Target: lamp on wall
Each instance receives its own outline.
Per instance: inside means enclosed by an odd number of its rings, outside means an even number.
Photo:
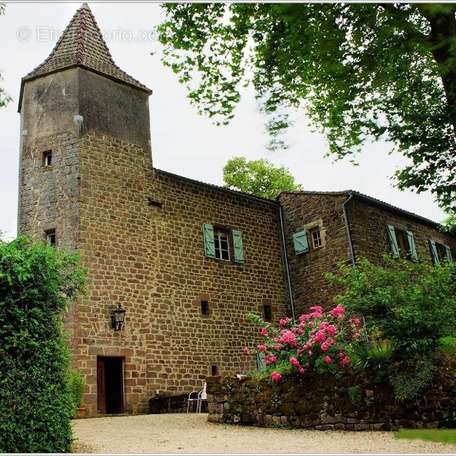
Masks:
[[[117,308],[113,311],[113,315],[111,316],[112,328],[116,331],[120,331],[125,321],[125,316],[126,310],[121,307],[123,306],[119,303]]]

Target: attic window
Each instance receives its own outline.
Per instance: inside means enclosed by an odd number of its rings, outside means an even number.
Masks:
[[[52,150],[47,150],[43,152],[42,157],[42,163],[44,167],[48,167],[52,165]]]

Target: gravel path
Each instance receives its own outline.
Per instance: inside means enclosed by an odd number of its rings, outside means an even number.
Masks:
[[[395,439],[392,432],[362,432],[291,430],[235,426],[208,423],[206,414],[156,414],[144,415],[73,420],[74,432],[76,440],[74,451],[80,453],[126,453],[173,454],[177,453],[196,454],[224,454],[228,453],[245,454],[275,454],[279,453],[312,454],[349,453],[386,454],[429,454],[433,453],[456,454],[456,445],[427,442],[416,440]]]

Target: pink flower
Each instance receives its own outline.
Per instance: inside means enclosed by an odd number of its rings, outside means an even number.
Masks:
[[[330,311],[330,314],[334,317],[340,318],[344,315],[345,311],[344,307],[342,305],[338,304],[334,309]]]
[[[301,328],[299,329],[298,330],[298,334],[301,335],[305,333],[306,332],[301,329]]]
[[[284,331],[282,337],[283,342],[291,344],[293,344],[293,342],[296,342],[296,335],[291,331]]]
[[[308,352],[309,357],[310,356],[314,355],[313,354],[313,353],[310,349]]]
[[[265,345],[259,344],[261,345],[257,345],[257,349],[262,352],[266,352],[267,349]]]
[[[308,324],[308,327],[311,328],[314,326],[314,322],[310,321]]]
[[[329,356],[325,356],[324,359],[324,361],[328,364],[332,362],[332,360]]]
[[[268,335],[267,330],[268,329],[264,327],[262,328],[261,329],[261,335],[265,337],[269,336]]]
[[[277,359],[276,355],[272,354],[270,355],[265,356],[265,364],[268,365],[277,361]]]
[[[244,354],[249,355],[250,355],[250,351],[248,347],[244,347],[243,350]]]
[[[329,336],[326,340],[326,343],[330,345],[334,345],[335,344],[335,340],[330,337]]]
[[[304,314],[299,317],[299,321],[301,322],[305,320],[309,320],[311,317],[311,315],[309,314]]]
[[[328,324],[327,322],[322,322],[318,325],[320,329],[325,329]]]
[[[353,323],[355,325],[359,325],[361,322],[359,318],[357,317],[352,319],[351,318],[350,323]]]
[[[360,334],[359,333],[355,333],[354,336],[355,339],[359,339],[360,338]]]
[[[276,382],[280,381],[282,377],[282,375],[281,374],[276,372],[272,372],[270,375],[271,379]]]
[[[317,331],[312,338],[316,343],[323,342],[326,338],[324,330],[319,330],[321,331]]]
[[[350,358],[349,356],[345,356],[340,362],[339,364],[342,366],[343,366],[349,363],[350,362]]]
[[[289,361],[290,361],[291,364],[297,367],[301,365],[300,364],[298,360],[294,357],[291,357]]]
[[[284,319],[280,319],[279,323],[281,327],[287,326],[287,324],[291,321],[289,317],[288,317]]]
[[[339,359],[345,358],[344,357],[345,355],[341,352],[339,352],[337,356]]]
[[[321,344],[321,347],[322,351],[326,351],[330,348],[329,347],[328,343],[324,342],[325,343]]]
[[[335,325],[328,325],[326,328],[326,332],[332,336],[336,335],[337,331],[337,329],[333,326]]]
[[[298,372],[302,375],[306,374],[305,373],[304,367],[303,369],[301,366],[298,370]]]
[[[322,312],[323,310],[321,306],[314,306],[309,309],[312,310],[311,316],[315,318],[319,318],[322,316]]]

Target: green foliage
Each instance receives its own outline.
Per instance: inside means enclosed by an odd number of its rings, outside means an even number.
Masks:
[[[226,187],[268,199],[274,199],[283,191],[298,191],[302,189],[300,185],[294,183],[294,178],[285,167],[276,167],[267,160],[263,159],[248,161],[243,157],[234,157],[228,161],[223,170],[223,176]]]
[[[69,390],[71,398],[72,405],[74,411],[81,406],[84,393],[85,389],[85,376],[76,371],[72,369],[69,373],[68,382]]]
[[[72,436],[70,421],[73,415],[73,407],[68,386],[69,358],[69,347],[62,330],[62,316],[67,307],[68,300],[74,299],[83,287],[85,272],[78,269],[78,256],[64,253],[44,243],[35,243],[22,236],[8,243],[0,241],[0,339],[2,343],[0,349],[0,452],[69,452]]]
[[[443,221],[440,228],[440,231],[448,233],[456,234],[456,214],[455,210],[448,210],[447,213],[448,215]]]
[[[435,367],[432,361],[424,359],[425,360],[416,360],[392,364],[389,368],[389,376],[391,384],[394,386],[395,393],[395,397],[398,401],[415,398],[422,390],[422,389],[430,384],[434,377]]]
[[[380,265],[375,265],[365,259],[358,260],[356,270],[341,263],[338,275],[328,274],[326,278],[343,286],[344,292],[334,299],[349,311],[362,314],[365,319],[366,331],[370,338],[369,344],[364,347],[359,347],[355,357],[357,367],[374,369],[374,373],[387,375],[396,392],[396,398],[401,399],[413,397],[431,381],[434,370],[433,361],[442,344],[443,338],[454,335],[456,327],[456,285],[453,274],[454,264],[449,262],[443,262],[434,266],[425,262],[412,262],[405,259],[395,259],[385,255]]]
[[[162,5],[167,18],[158,28],[160,42],[164,45],[164,61],[178,76],[181,83],[187,86],[189,97],[199,110],[225,124],[232,118],[243,86],[252,85],[260,101],[261,108],[268,116],[267,126],[274,140],[290,124],[289,115],[298,107],[303,108],[311,120],[327,137],[331,153],[340,158],[354,156],[368,140],[388,139],[411,163],[396,174],[400,187],[418,191],[431,190],[443,206],[450,206],[454,198],[455,174],[447,172],[456,166],[456,87],[455,4],[374,3],[169,3]]]
[[[401,429],[395,433],[395,438],[404,439],[417,439],[426,441],[446,443],[456,445],[456,430],[452,429]]]

